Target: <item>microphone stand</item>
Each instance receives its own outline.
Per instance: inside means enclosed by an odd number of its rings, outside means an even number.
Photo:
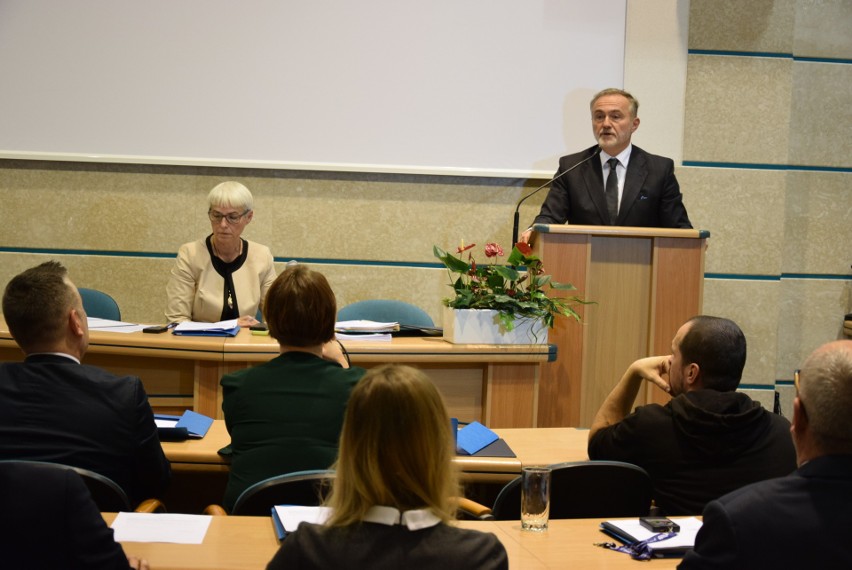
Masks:
[[[522,203],[529,198],[544,188],[560,178],[596,156],[602,151],[599,145],[591,155],[583,159],[564,171],[558,174],[522,198],[517,202],[514,214],[513,222],[512,245],[514,246],[518,239],[519,221],[519,210]]]

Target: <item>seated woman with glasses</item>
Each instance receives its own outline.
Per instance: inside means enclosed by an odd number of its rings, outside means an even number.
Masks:
[[[205,238],[181,246],[166,289],[168,301],[165,315],[169,322],[195,321],[202,322],[216,322],[238,318],[240,326],[250,326],[258,323],[255,317],[268,289],[276,277],[272,255],[268,247],[240,238],[243,231],[253,218],[253,196],[244,185],[234,181],[218,184],[208,194],[208,214],[213,232]]]
[[[302,523],[295,532],[288,535],[267,567],[271,570],[289,568],[312,569],[337,568],[468,570],[509,569],[505,548],[493,534],[455,527],[453,497],[458,495],[457,476],[451,463],[454,452],[454,440],[448,415],[440,394],[423,372],[407,366],[385,365],[369,370],[352,391],[342,428],[336,474],[327,503],[332,513],[324,525]]]

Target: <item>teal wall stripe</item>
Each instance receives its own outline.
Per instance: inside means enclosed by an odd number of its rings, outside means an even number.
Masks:
[[[176,253],[124,251],[38,248],[0,247],[0,253],[5,253],[55,255],[60,256],[66,255],[118,257],[172,259],[176,257]],[[280,256],[273,259],[277,262],[284,263],[294,260],[300,263],[320,265],[371,266],[409,268],[444,269],[443,264],[439,263],[380,260],[357,260],[326,258],[293,258]],[[705,273],[704,277],[708,279],[775,281],[783,279],[838,280],[852,280],[852,275],[818,274],[807,274],[785,273],[780,275],[761,275],[714,273]]]
[[[815,166],[813,165],[794,165],[772,164],[746,163],[713,162],[705,161],[700,161],[684,160],[681,165],[689,167],[724,168],[729,168],[759,170],[797,171],[820,172],[840,172],[847,173],[852,172],[852,167]]]
[[[778,281],[785,279],[820,280],[852,280],[852,274],[848,275],[830,274],[801,274],[783,273],[780,275],[756,275],[740,274],[718,273],[705,273],[704,277],[708,279],[743,280]]]
[[[40,254],[47,255],[68,255],[118,257],[172,259],[176,258],[176,253],[125,251],[91,250],[46,248],[0,247],[0,253]],[[443,269],[444,265],[439,263],[375,260],[358,260],[314,258],[296,258],[281,256],[273,258],[275,262],[285,263],[294,260],[300,263],[323,265],[383,266],[387,267]]]
[[[846,64],[852,64],[852,59],[842,58],[813,57],[805,56],[797,56],[791,53],[771,52],[736,51],[718,50],[688,49],[688,55],[704,55],[730,57],[747,57],[770,58],[791,59],[795,61],[817,63]]]
[[[720,56],[743,57],[779,58],[793,59],[793,53],[771,52],[734,51],[720,50],[690,49],[688,51],[688,55],[703,55]]]

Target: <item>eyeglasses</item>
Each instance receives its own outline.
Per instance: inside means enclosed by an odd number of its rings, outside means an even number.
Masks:
[[[796,397],[798,398],[801,410],[807,416],[807,412],[801,395],[800,386],[800,370],[796,369],[794,372],[794,384],[796,391]]]
[[[210,221],[219,225],[224,218],[228,224],[234,225],[238,223],[242,217],[246,215],[249,211],[248,209],[241,213],[235,213],[223,214],[220,212],[211,209],[207,211]]]

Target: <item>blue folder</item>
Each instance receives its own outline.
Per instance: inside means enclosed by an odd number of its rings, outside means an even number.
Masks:
[[[480,423],[475,421],[458,430],[457,435],[457,449],[471,456],[499,439],[498,435]]]
[[[175,426],[168,428],[158,428],[161,434],[169,436],[168,439],[175,439],[177,435],[182,432],[170,430],[185,430],[187,438],[203,438],[208,431],[214,420],[209,417],[187,409],[182,416],[155,414],[155,419],[170,420],[176,420]]]

